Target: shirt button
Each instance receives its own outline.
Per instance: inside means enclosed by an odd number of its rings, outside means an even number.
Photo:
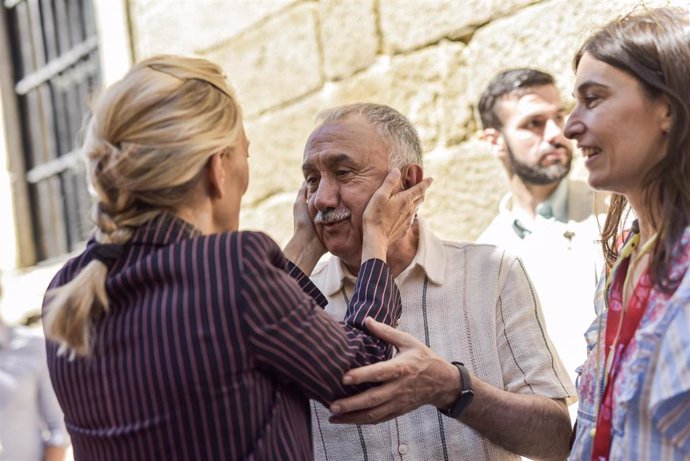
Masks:
[[[399,444],[398,450],[401,455],[404,455],[408,453],[408,448],[406,444],[401,444],[400,446]]]

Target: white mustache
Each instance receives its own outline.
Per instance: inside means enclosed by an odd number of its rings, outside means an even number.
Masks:
[[[351,211],[345,207],[340,209],[332,209],[325,211],[321,211],[319,210],[314,218],[314,224],[329,224],[342,221],[351,217]]]

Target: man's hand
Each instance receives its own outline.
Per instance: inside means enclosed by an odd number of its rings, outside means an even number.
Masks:
[[[401,238],[410,230],[419,205],[423,203],[426,191],[432,182],[432,178],[424,178],[418,183],[406,189],[402,188],[400,169],[393,169],[388,173],[381,186],[377,189],[369,200],[362,217],[363,233],[362,262],[374,256],[385,261],[388,246]]]
[[[379,382],[384,384],[369,389],[359,394],[333,402],[329,409],[335,414],[329,419],[332,423],[355,424],[373,424],[389,420],[427,404],[443,407],[449,406],[455,399],[460,388],[460,376],[456,367],[440,358],[434,352],[412,336],[367,317],[366,326],[372,334],[397,348],[398,354],[391,360],[351,370],[344,375],[343,384],[350,385],[370,382]]]
[[[293,214],[294,230],[293,235],[283,251],[286,257],[296,265],[306,274],[310,274],[321,256],[326,253],[326,249],[316,233],[313,223],[308,213],[307,202],[307,192],[306,183],[303,183],[298,193],[293,206]]]
[[[331,423],[372,424],[389,420],[426,404],[430,404],[440,408],[447,408],[455,400],[461,386],[459,370],[443,360],[423,344],[409,334],[398,331],[386,325],[367,319],[365,324],[371,333],[396,347],[400,353],[391,360],[351,370],[344,375],[343,382],[348,385],[369,382],[383,383],[354,396],[332,402],[330,409],[334,414],[330,419]],[[564,399],[551,399],[544,396],[512,393],[494,387],[472,374],[472,385],[475,397],[462,414],[460,420],[494,443],[511,452],[534,459],[563,459],[568,455],[571,429],[567,408]]]

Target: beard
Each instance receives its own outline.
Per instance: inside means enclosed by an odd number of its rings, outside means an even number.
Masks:
[[[571,167],[572,155],[569,155],[566,163],[557,163],[546,166],[542,166],[538,164],[531,165],[517,159],[509,143],[506,138],[506,147],[510,165],[513,172],[526,183],[537,185],[546,185],[558,182],[567,176]],[[560,144],[550,145],[549,151],[553,149],[561,147],[565,149],[571,154],[571,150],[566,145]],[[539,152],[539,158],[547,152]]]

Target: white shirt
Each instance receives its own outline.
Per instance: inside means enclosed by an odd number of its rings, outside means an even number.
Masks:
[[[62,413],[54,393],[48,374],[44,339],[40,333],[23,327],[10,328],[0,323],[0,461],[36,461],[43,460],[44,445],[67,446],[69,442]]]
[[[575,390],[545,331],[538,301],[519,260],[494,246],[468,243],[443,242],[431,233],[419,219],[419,246],[414,260],[395,280],[401,293],[403,309],[398,328],[411,334],[429,345],[435,352],[448,361],[460,361],[480,379],[498,388],[517,393],[544,395],[551,398],[574,398]],[[312,402],[312,426],[316,460],[456,460],[463,459],[495,461],[521,459],[495,445],[461,422],[441,415],[436,408],[428,405],[388,422],[368,426],[332,425],[327,422],[330,412],[318,403]],[[333,257],[315,269],[312,280],[328,298],[327,312],[337,319],[342,319],[355,280],[338,258]]]
[[[512,194],[507,194],[501,202],[498,215],[479,238],[477,242],[494,244],[505,248],[522,259],[539,296],[549,334],[572,379],[577,377],[576,371],[587,359],[587,350],[583,335],[595,317],[593,305],[595,288],[604,263],[597,218],[593,213],[594,203],[594,193],[585,183],[570,180],[562,182],[549,199],[537,208],[537,216],[531,223],[515,207],[511,207]]]

